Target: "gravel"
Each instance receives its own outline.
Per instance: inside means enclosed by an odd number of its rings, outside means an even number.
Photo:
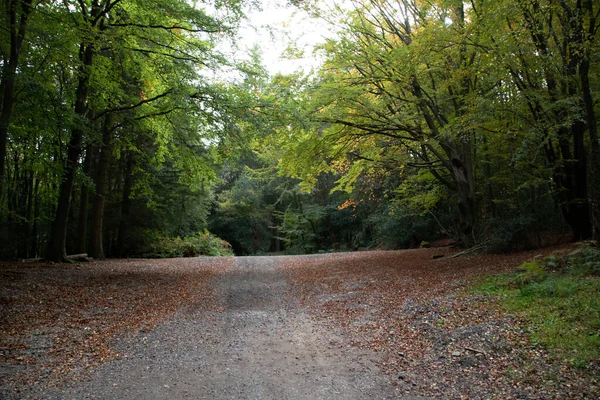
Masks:
[[[452,258],[456,250],[443,248],[396,251],[376,251],[305,256],[236,258],[232,257],[155,260],[111,260],[84,264],[0,263],[0,399],[399,399],[436,398],[446,399],[567,398],[587,399],[600,398],[598,374],[577,369],[550,356],[548,352],[529,342],[527,321],[503,311],[493,298],[464,290],[478,277],[509,270],[540,253],[526,252],[507,255],[474,255]],[[544,249],[547,254],[569,248]]]
[[[379,361],[377,353],[351,346],[342,336],[312,319],[291,295],[284,275],[275,269],[280,259],[276,257],[239,258],[212,282],[213,299],[210,305],[204,304],[187,305],[149,332],[143,329],[128,335],[115,343],[116,351],[122,356],[97,367],[86,381],[71,383],[39,393],[31,393],[31,397],[70,399],[332,399],[383,399],[398,398],[389,376],[383,374],[377,366]]]

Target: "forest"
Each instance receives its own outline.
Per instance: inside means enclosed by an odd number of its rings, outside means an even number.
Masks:
[[[257,48],[244,59],[223,51],[222,42],[234,42],[245,12],[258,4],[236,0],[3,0],[0,4],[0,259],[43,258],[50,261],[68,261],[67,255],[86,253],[93,258],[285,253],[295,254],[375,248],[395,249],[424,246],[439,239],[452,239],[457,246],[503,252],[542,246],[562,235],[574,240],[597,239],[600,233],[600,143],[598,136],[600,77],[600,3],[593,0],[401,0],[289,1],[286,6],[300,8],[336,31],[314,50],[323,63],[316,69],[283,75],[269,73]]]

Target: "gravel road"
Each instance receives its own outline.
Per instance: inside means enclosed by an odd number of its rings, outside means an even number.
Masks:
[[[43,398],[80,399],[312,399],[387,399],[400,397],[388,377],[377,368],[377,354],[351,346],[342,336],[313,320],[292,296],[285,277],[274,268],[282,259],[278,257],[240,257],[212,281],[215,302],[209,308],[202,304],[189,304],[149,332],[138,331],[119,340],[116,347],[122,356],[98,367],[87,380],[45,392]]]

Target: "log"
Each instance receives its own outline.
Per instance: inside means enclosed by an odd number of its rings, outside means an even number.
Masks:
[[[67,255],[67,259],[71,261],[75,261],[88,262],[93,260],[92,258],[88,257],[88,253],[80,253],[82,254]],[[29,258],[27,259],[22,259],[21,262],[26,263],[41,262],[46,260],[43,258]]]
[[[80,253],[82,254],[67,255],[67,259],[74,261],[85,261],[85,262],[89,261],[88,254],[86,253]]]
[[[481,354],[485,356],[487,356],[487,353],[485,351],[469,347],[462,347],[466,350],[476,353]]]
[[[484,248],[484,246],[489,242],[487,241],[480,244],[474,246],[459,253],[450,256],[447,258],[454,258],[473,253]]]
[[[44,260],[44,258],[29,258],[27,259],[21,259],[21,262],[26,263],[39,262]]]

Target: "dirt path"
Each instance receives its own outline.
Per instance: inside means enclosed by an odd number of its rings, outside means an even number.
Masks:
[[[377,353],[351,346],[339,335],[314,321],[291,295],[286,278],[274,267],[281,261],[273,257],[239,258],[213,281],[214,306],[209,309],[198,304],[187,306],[149,332],[140,331],[115,344],[122,357],[97,367],[88,381],[45,392],[44,398],[86,399],[90,398],[113,399],[376,399],[398,398],[388,377],[377,368]]]
[[[498,307],[492,297],[472,294],[466,289],[475,277],[510,270],[541,252],[450,257],[456,251],[445,247],[399,251],[378,251],[290,257],[200,258],[156,260],[112,260],[75,265],[0,263],[0,400],[9,399],[392,399],[430,398],[451,399],[599,399],[598,379],[552,357],[528,340],[528,324]],[[569,251],[567,246],[543,251]]]

